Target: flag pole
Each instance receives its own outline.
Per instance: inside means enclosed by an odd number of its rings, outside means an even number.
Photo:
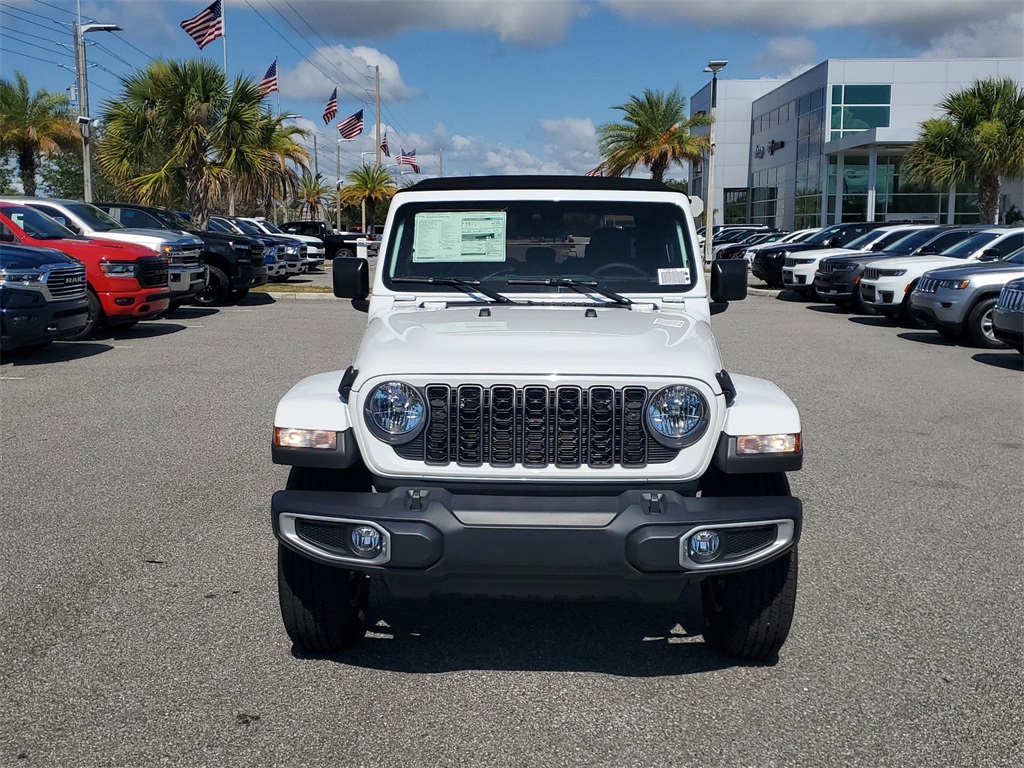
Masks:
[[[223,53],[223,61],[225,77],[227,80],[228,76],[227,56],[226,47],[226,10],[223,0],[221,3],[221,18],[222,36],[221,34]]]
[[[376,118],[376,135],[375,139],[376,147],[376,165],[380,168],[381,162],[381,134],[380,111],[380,88],[379,65],[375,65],[375,96]]]
[[[281,114],[281,106],[280,99],[281,101],[279,82],[279,75],[278,58],[279,54],[275,52],[275,77],[277,81],[277,98],[278,114]]]

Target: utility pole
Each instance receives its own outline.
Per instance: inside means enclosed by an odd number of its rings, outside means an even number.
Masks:
[[[375,102],[376,122],[375,147],[376,151],[375,160],[378,167],[381,165],[381,135],[380,112],[380,88],[379,65],[375,65]]]
[[[714,206],[715,201],[714,178],[714,163],[717,101],[717,74],[728,64],[728,60],[712,60],[703,71],[712,73],[712,81],[710,110],[711,122],[709,132],[709,148],[707,172],[707,193],[705,220],[704,262],[709,265],[712,259],[713,250]]]
[[[318,158],[317,151],[317,135],[314,131],[313,135],[314,151],[314,162],[315,176],[319,176]]]
[[[83,162],[84,200],[91,203],[93,199],[92,168],[92,155],[93,121],[90,115],[88,97],[87,65],[84,34],[91,31],[120,31],[121,28],[114,24],[91,23],[82,25],[79,4],[78,19],[72,23],[75,47],[76,77],[79,105],[79,115],[77,121],[82,135],[83,145]]]
[[[337,172],[336,195],[336,230],[341,232],[341,155],[340,148],[342,139],[338,139],[337,146]]]

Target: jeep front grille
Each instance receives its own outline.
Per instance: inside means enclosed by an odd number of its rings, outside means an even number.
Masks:
[[[817,271],[823,273],[830,273],[835,271],[836,264],[824,261],[819,262],[818,269]]]
[[[411,442],[393,448],[400,457],[437,466],[449,465],[509,467],[519,464],[530,469],[553,465],[560,468],[624,466],[638,467],[671,461],[679,451],[664,447],[646,434],[643,415],[648,393],[644,387],[561,387],[496,385],[491,387],[467,384],[456,387],[429,385],[423,389],[430,414],[421,434]]]
[[[877,268],[872,268],[870,267],[865,269],[863,278],[866,280],[878,280],[881,276],[881,270]]]
[[[1007,288],[1004,288],[999,295],[997,303],[997,307],[1002,310],[1010,312],[1024,312],[1024,290]]]
[[[922,293],[936,293],[940,281],[936,279],[924,277],[918,283],[916,287],[916,291]]]

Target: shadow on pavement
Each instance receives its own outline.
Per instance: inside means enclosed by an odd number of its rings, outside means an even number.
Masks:
[[[805,308],[811,311],[827,314],[840,315],[847,315],[852,313],[849,309],[839,307],[833,304],[815,304],[813,305],[809,305]]]
[[[133,326],[101,329],[94,335],[93,339],[110,340],[129,340],[160,337],[187,330],[186,326],[175,323],[169,323],[158,321],[145,321]]]
[[[277,303],[275,298],[267,293],[253,291],[237,302],[235,306],[244,307],[265,305]]]
[[[322,657],[352,666],[410,673],[438,673],[466,670],[545,671],[596,672],[627,677],[656,677],[703,673],[744,664],[715,654],[699,639],[703,622],[695,589],[687,591],[685,600],[677,604],[646,605],[622,602],[548,602],[450,598],[418,601],[379,599],[376,586],[368,609],[367,634],[355,648],[342,654]],[[293,646],[292,653],[296,658],[315,658]],[[756,666],[774,666],[778,658],[758,662]]]
[[[3,354],[2,363],[9,363],[14,366],[39,365],[70,361],[94,356],[113,349],[110,345],[100,343],[55,341],[44,348],[36,351],[28,350],[14,350]]]
[[[988,365],[1009,370],[1024,371],[1024,356],[1012,350],[1004,352],[979,353],[972,356],[972,360]]]
[[[807,303],[818,300],[815,298],[805,297],[794,291],[786,289],[782,289],[776,297],[776,300],[785,302],[796,303]]]
[[[896,335],[900,338],[912,341],[938,346],[946,346],[948,347],[957,346],[957,342],[936,332],[922,331],[924,332],[903,332]]]
[[[214,307],[192,306],[182,306],[164,315],[161,319],[169,319],[188,320],[201,318],[210,316],[219,313],[218,309]]]
[[[876,327],[896,327],[894,322],[883,316],[853,316],[848,318],[850,322]]]

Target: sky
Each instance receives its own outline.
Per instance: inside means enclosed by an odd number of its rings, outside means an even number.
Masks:
[[[333,182],[338,145],[335,124],[325,125],[320,117],[333,88],[339,87],[339,120],[363,108],[367,127],[359,139],[340,143],[343,175],[374,151],[373,66],[381,67],[381,123],[393,152],[416,150],[423,178],[439,174],[442,155],[444,175],[523,173],[581,174],[599,164],[595,127],[622,117],[614,107],[647,89],[679,89],[688,100],[709,81],[703,67],[713,58],[730,61],[720,77],[750,79],[792,76],[828,58],[959,58],[1024,56],[1024,3],[1020,0],[524,0],[224,0],[228,74],[260,77],[277,57],[281,92],[266,99],[269,109],[295,115],[294,121],[316,133],[319,171]],[[81,0],[82,20],[117,23],[124,31],[87,34],[91,110],[116,97],[121,78],[155,58],[206,57],[222,65],[223,49],[219,39],[201,51],[178,25],[213,0]],[[77,10],[77,0],[0,0],[0,75],[6,80],[23,71],[32,90],[64,91],[75,83],[71,25]],[[676,168],[669,177],[685,178],[684,169]]]

